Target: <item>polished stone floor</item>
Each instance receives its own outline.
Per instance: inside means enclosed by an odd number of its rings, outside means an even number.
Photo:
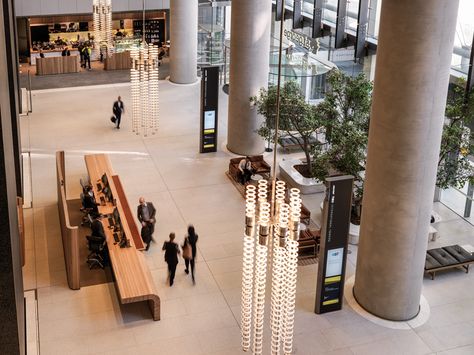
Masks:
[[[25,211],[27,242],[27,263],[24,270],[25,289],[37,289],[40,354],[170,354],[175,355],[198,354],[241,354],[239,333],[242,237],[244,209],[243,199],[225,175],[231,154],[225,151],[227,96],[222,94],[220,105],[220,143],[218,153],[198,154],[199,134],[199,86],[175,86],[163,80],[160,91],[160,130],[155,137],[145,138],[137,137],[130,132],[130,112],[126,111],[121,130],[115,130],[109,121],[112,104],[117,95],[123,96],[127,111],[130,102],[129,87],[125,84],[38,91],[33,92],[34,113],[21,119],[23,151],[31,153],[31,167],[33,207]],[[115,171],[121,176],[129,199],[133,206],[142,194],[157,207],[158,220],[155,235],[157,241],[145,255],[162,301],[162,321],[153,322],[145,305],[120,306],[113,284],[96,285],[73,292],[67,288],[56,201],[55,150],[66,150],[67,189],[69,198],[77,198],[80,192],[79,178],[87,175],[83,155],[92,152],[105,152],[110,154]],[[295,354],[369,355],[420,354],[460,355],[474,353],[474,276],[457,270],[439,274],[434,281],[425,277],[423,292],[431,307],[431,318],[420,329],[394,330],[382,327],[364,319],[346,305],[342,311],[319,316],[313,313],[317,265],[299,267],[295,335]],[[194,224],[199,235],[196,282],[194,287],[181,262],[178,268],[175,286],[171,288],[166,285],[166,270],[160,246],[170,232],[174,231],[181,243],[188,223]],[[436,224],[441,236],[432,246],[465,243],[474,244],[474,228],[442,205],[437,203],[434,208],[444,219]],[[304,203],[309,206],[317,223],[319,218],[319,206],[323,195],[304,196]],[[353,275],[358,248],[351,246],[347,271],[348,276]],[[265,331],[265,353],[269,353],[269,331]]]

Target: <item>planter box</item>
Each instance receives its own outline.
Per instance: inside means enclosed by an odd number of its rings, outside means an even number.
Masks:
[[[294,167],[296,165],[300,165],[303,163],[297,159],[291,159],[289,160],[283,160],[279,163],[280,173],[280,178],[285,181],[291,186],[300,189],[301,194],[311,194],[323,192],[326,190],[325,184],[313,178],[306,178],[299,173]]]

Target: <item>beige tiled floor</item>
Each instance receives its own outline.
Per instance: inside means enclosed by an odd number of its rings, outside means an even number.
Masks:
[[[118,85],[34,92],[34,114],[22,118],[23,148],[32,152],[33,208],[25,212],[27,236],[27,263],[24,269],[25,289],[37,289],[41,354],[195,354],[216,355],[241,354],[239,337],[241,268],[241,237],[244,205],[242,198],[224,174],[230,154],[221,149],[216,153],[202,155],[198,153],[199,105],[199,85],[181,87],[162,82],[160,95],[161,99],[160,129],[157,136],[143,139],[130,133],[130,115],[127,109],[120,132],[114,129],[109,121],[111,106],[117,95],[121,95],[128,109],[130,100],[128,85]],[[142,194],[158,208],[158,220],[155,236],[157,244],[152,246],[146,257],[162,301],[162,321],[153,322],[145,305],[119,305],[113,284],[85,287],[78,291],[72,291],[67,288],[56,205],[55,161],[54,152],[59,149],[66,150],[67,190],[70,198],[77,198],[80,191],[79,178],[86,176],[83,154],[96,151],[110,153],[115,170],[122,177],[129,200],[134,204]],[[341,311],[320,316],[313,314],[317,265],[299,267],[295,337],[295,354],[320,354],[346,355],[353,354],[434,354],[453,355],[474,353],[474,276],[455,271],[440,274],[434,281],[425,278],[423,292],[431,306],[431,319],[419,329],[400,331],[383,328],[362,318],[347,306]],[[174,230],[181,242],[188,223],[193,223],[199,235],[196,287],[184,273],[182,263],[178,267],[176,283],[171,289],[166,284],[166,268],[160,246],[169,233]],[[438,203],[435,207],[444,219],[437,226],[442,237],[432,246],[474,241],[474,229]],[[222,94],[220,110],[220,148],[226,137],[227,97]],[[322,195],[304,196],[304,201],[318,220]],[[354,273],[357,249],[351,246],[347,271],[348,277]],[[266,350],[268,354],[268,329],[266,329]]]

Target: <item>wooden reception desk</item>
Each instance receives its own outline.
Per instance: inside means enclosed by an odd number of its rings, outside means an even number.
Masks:
[[[64,74],[67,73],[75,73],[79,72],[79,60],[77,55],[73,55],[69,56],[59,56],[40,58],[36,58],[36,74],[39,75]]]
[[[126,248],[122,248],[115,241],[113,235],[113,230],[108,228],[109,226],[107,218],[103,218],[102,223],[103,223],[111,262],[116,281],[116,287],[122,304],[144,301],[148,301],[154,320],[160,320],[160,300],[152,276],[142,252],[144,245],[141,239],[135,220],[118,175],[115,174],[107,154],[103,154],[85,155],[86,165],[97,202],[99,202],[102,192],[98,191],[97,185],[105,172],[107,178],[109,187],[116,202],[116,206],[120,215],[123,230],[125,234],[130,240],[130,247]],[[115,207],[110,201],[98,206],[99,212],[104,215],[111,214]]]

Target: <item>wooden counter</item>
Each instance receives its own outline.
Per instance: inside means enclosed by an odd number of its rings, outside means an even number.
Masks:
[[[113,232],[109,227],[107,217],[102,220],[106,237],[110,258],[116,281],[116,285],[120,300],[122,304],[144,301],[148,301],[154,320],[160,320],[160,300],[150,271],[148,267],[144,256],[140,250],[144,248],[138,230],[118,176],[114,174],[109,158],[106,154],[85,155],[85,160],[87,168],[97,201],[99,202],[102,195],[97,189],[97,184],[104,173],[107,175],[109,186],[116,201],[117,208],[119,212],[123,229],[126,235],[130,240],[130,248],[120,248],[119,244],[114,241]],[[100,214],[109,214],[113,212],[114,208],[113,203],[107,202],[106,205],[98,206]]]
[[[36,74],[39,75],[64,74],[67,73],[75,73],[79,72],[79,60],[77,55],[73,55],[69,56],[65,56],[38,58],[36,60]]]
[[[120,70],[131,69],[132,66],[131,63],[130,51],[126,51],[119,53],[115,53],[111,56],[105,59],[104,64],[104,69],[107,70]]]

